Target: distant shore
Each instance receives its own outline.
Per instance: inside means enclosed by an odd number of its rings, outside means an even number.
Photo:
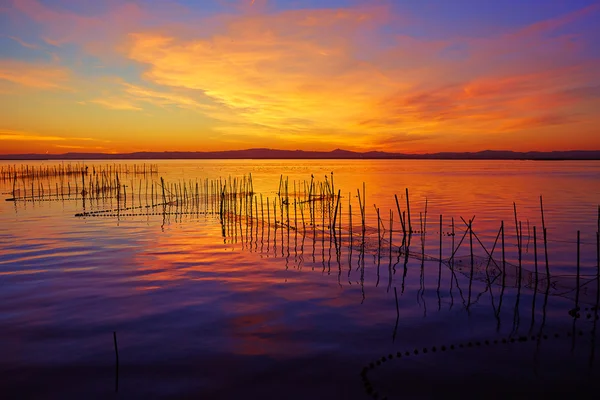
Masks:
[[[223,160],[228,159],[238,160],[245,159],[272,159],[337,159],[346,160],[359,159],[382,160],[525,160],[548,161],[587,160],[600,160],[600,150],[577,150],[542,152],[523,152],[488,150],[477,152],[447,152],[420,154],[393,153],[373,151],[369,152],[356,152],[338,149],[329,152],[319,151],[286,150],[266,149],[248,149],[240,150],[209,152],[144,152],[122,153],[74,153],[52,154],[8,154],[0,155],[0,160],[144,160],[177,159],[186,160],[219,159]]]

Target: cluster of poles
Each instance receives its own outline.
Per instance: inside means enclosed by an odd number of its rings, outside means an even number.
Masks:
[[[522,286],[529,286],[535,291],[549,290],[553,282],[550,271],[548,252],[548,232],[545,221],[543,200],[540,196],[541,230],[533,226],[534,257],[532,270],[524,267],[525,236],[515,203],[513,203],[516,246],[508,245],[506,237],[508,233],[504,221],[501,222],[493,243],[487,247],[474,229],[475,215],[467,220],[461,217],[459,226],[455,226],[454,218],[444,221],[443,215],[439,215],[439,252],[434,255],[425,253],[428,222],[428,203],[426,199],[424,211],[418,213],[418,226],[411,208],[409,190],[405,189],[404,201],[395,196],[396,210],[390,209],[388,222],[384,220],[380,209],[375,205],[371,219],[377,227],[367,225],[366,189],[364,183],[354,196],[349,192],[345,203],[340,189],[336,189],[332,173],[324,181],[310,180],[290,182],[289,178],[280,177],[279,188],[270,196],[255,192],[251,175],[236,178],[212,179],[167,183],[163,180],[143,185],[139,182],[136,191],[127,192],[125,187],[117,195],[117,207],[77,213],[79,217],[163,215],[164,222],[173,215],[181,217],[185,215],[212,215],[219,218],[223,239],[258,246],[259,240],[261,245],[273,243],[275,249],[279,240],[282,255],[292,239],[297,248],[297,238],[301,237],[303,250],[305,236],[310,236],[316,245],[318,240],[324,257],[327,245],[339,255],[343,247],[348,249],[350,265],[353,252],[358,252],[359,265],[364,264],[365,253],[372,253],[377,261],[378,267],[384,257],[392,258],[395,252],[400,257],[436,262],[447,265],[453,269],[460,257],[460,269],[469,275],[472,282],[482,270],[486,275],[486,279],[505,287],[508,279],[514,279],[514,285],[520,291]],[[582,280],[591,277],[580,273],[580,231],[577,236],[577,260],[574,287],[579,288]],[[451,251],[444,255],[443,237],[450,237],[452,242]],[[358,212],[353,211],[353,198],[358,198]],[[515,253],[516,260],[508,261],[507,251]],[[577,306],[579,306],[579,290],[574,290]],[[597,233],[596,254],[600,253],[600,246]],[[600,275],[600,265],[594,278]],[[542,244],[538,252],[538,239]],[[600,207],[598,221],[600,231]],[[396,219],[399,227],[395,228]]]
[[[364,264],[364,252],[372,252],[378,264],[385,255],[391,260],[394,254],[426,261],[437,261],[453,268],[457,257],[469,259],[470,275],[474,276],[483,264],[487,275],[491,267],[493,279],[501,279],[504,287],[507,277],[514,277],[519,288],[523,284],[535,286],[535,291],[551,285],[548,251],[548,238],[542,197],[540,197],[541,231],[533,225],[534,256],[532,272],[523,267],[524,236],[523,223],[519,220],[516,204],[513,204],[517,263],[507,261],[505,222],[501,222],[493,244],[487,247],[474,229],[475,215],[467,220],[461,218],[460,226],[456,227],[454,218],[445,220],[439,215],[439,253],[430,256],[425,253],[427,228],[428,204],[426,199],[424,211],[418,213],[418,226],[415,226],[414,206],[412,213],[408,187],[404,194],[404,201],[395,196],[396,210],[389,209],[389,220],[385,221],[379,208],[373,204],[375,212],[369,218],[377,227],[367,225],[367,205],[365,184],[353,194],[347,193],[348,202],[344,201],[341,190],[336,188],[333,173],[324,176],[324,180],[316,180],[312,175],[310,180],[292,181],[281,175],[278,189],[270,196],[255,192],[252,175],[222,179],[184,180],[168,183],[162,178],[156,180],[156,165],[109,165],[88,167],[82,164],[67,164],[50,167],[5,167],[2,173],[6,176],[13,175],[12,201],[79,200],[83,201],[83,211],[75,215],[79,217],[114,217],[162,215],[164,223],[173,215],[180,218],[185,215],[211,215],[218,217],[224,240],[258,242],[259,236],[263,244],[265,232],[268,246],[273,229],[273,238],[289,244],[291,236],[304,238],[308,234],[315,242],[320,239],[323,252],[327,241],[331,249],[348,248],[350,264],[353,252],[359,251],[359,263]],[[580,231],[577,235],[577,248],[576,287],[580,286],[581,275],[580,262]],[[444,255],[443,236],[451,237],[452,244],[450,252]],[[543,243],[543,257],[538,255],[538,232]],[[597,232],[596,237],[596,259],[600,258],[600,246]],[[358,212],[353,211],[353,198],[358,198]],[[598,224],[600,232],[600,207],[598,208]],[[414,239],[419,239],[420,245],[415,246]],[[600,275],[600,265],[596,274]]]
[[[450,231],[444,232],[444,217],[439,215],[439,252],[436,256],[426,255],[425,248],[427,229],[427,199],[424,211],[419,213],[419,228],[413,227],[408,189],[405,190],[406,208],[402,209],[399,199],[395,196],[396,210],[389,210],[389,222],[385,225],[379,208],[374,204],[377,228],[366,226],[366,188],[357,190],[358,208],[358,221],[353,222],[352,196],[349,192],[347,220],[344,219],[341,191],[334,192],[333,179],[316,184],[313,180],[299,184],[308,191],[297,191],[296,182],[290,192],[287,179],[281,178],[279,189],[272,199],[250,193],[238,195],[230,184],[222,184],[217,195],[220,199],[218,215],[223,238],[237,242],[238,234],[244,248],[255,251],[285,258],[287,268],[293,247],[294,262],[302,263],[304,259],[306,238],[312,238],[312,269],[317,262],[316,249],[320,247],[323,272],[331,273],[331,263],[338,264],[338,283],[342,274],[342,249],[347,248],[348,279],[353,269],[353,261],[357,260],[356,271],[360,271],[360,285],[364,301],[365,253],[372,252],[376,266],[377,278],[376,287],[380,282],[380,267],[383,260],[388,259],[388,276],[387,289],[390,290],[397,265],[403,260],[402,289],[403,294],[409,258],[420,260],[421,270],[419,297],[423,300],[424,286],[424,266],[426,261],[438,263],[438,308],[441,307],[440,289],[443,264],[452,272],[451,283],[455,282],[467,310],[480,299],[484,293],[489,292],[499,328],[505,290],[510,287],[516,290],[512,334],[518,333],[522,311],[520,307],[523,288],[533,291],[530,332],[534,330],[537,293],[544,293],[542,319],[538,336],[542,338],[549,295],[560,296],[574,300],[574,306],[570,313],[573,318],[572,339],[575,347],[576,321],[583,317],[594,318],[594,334],[600,306],[600,206],[598,207],[596,241],[596,274],[581,274],[581,232],[577,231],[575,275],[551,275],[549,265],[548,238],[543,199],[540,195],[541,230],[540,247],[537,227],[533,226],[533,270],[525,268],[523,223],[519,219],[516,204],[513,204],[516,244],[516,261],[508,262],[506,233],[504,220],[500,225],[491,248],[486,246],[474,229],[475,216],[467,220],[461,217],[462,227],[457,228],[452,217]],[[468,277],[468,293],[464,296],[455,273],[459,272]],[[452,242],[451,252],[444,257],[443,236],[451,237]],[[473,280],[485,282],[485,290],[480,293],[473,293]],[[393,337],[395,339],[399,317],[398,294],[394,286],[397,316]],[[595,296],[588,295],[583,302],[581,296],[584,286],[590,289],[595,281],[595,290],[587,290],[588,294],[595,292]],[[495,303],[492,286],[500,287],[499,304]],[[394,230],[394,214],[399,215],[400,229]],[[416,234],[419,242],[417,251],[411,250]],[[394,234],[401,236],[395,246]],[[353,259],[353,251],[358,252],[358,257]]]
[[[151,164],[131,165],[125,165],[111,164],[87,166],[83,164],[59,164],[51,167],[47,166],[32,167],[27,165],[2,167],[2,179],[12,183],[12,190],[7,193],[13,196],[5,200],[10,201],[28,201],[32,202],[41,201],[72,200],[87,199],[91,201],[119,197],[122,193],[126,193],[126,181],[130,181],[132,185],[135,179],[140,183],[157,174],[158,170],[156,165]]]
[[[110,208],[99,209],[87,211],[84,205],[84,211],[75,215],[79,217],[116,217],[162,215],[166,217],[173,215],[181,217],[185,215],[219,215],[223,208],[222,187],[224,183],[223,179],[180,180],[176,182],[167,182],[161,177],[159,181],[140,180],[136,181],[132,180],[130,185],[118,184],[119,189],[114,197],[115,203],[110,199],[97,206],[105,205]],[[252,175],[228,180],[231,190],[235,193],[235,197],[254,196]]]
[[[33,166],[25,164],[0,166],[0,180],[4,181],[8,181],[16,179],[27,179],[36,178],[36,179],[71,175],[105,173],[110,175],[118,173],[122,175],[150,175],[159,173],[157,164],[118,164],[92,165],[90,169],[86,164],[77,162],[77,163],[65,163],[49,165],[39,165]]]
[[[313,269],[319,258],[324,272],[331,273],[331,264],[338,265],[338,280],[342,280],[342,264],[347,264],[349,280],[351,271],[359,271],[364,301],[365,254],[372,253],[376,265],[377,287],[380,282],[380,265],[388,259],[388,292],[392,287],[392,277],[398,265],[403,261],[402,294],[409,259],[419,260],[421,264],[421,297],[424,290],[423,274],[425,261],[438,263],[438,299],[443,264],[449,268],[458,287],[457,271],[469,278],[468,295],[463,300],[467,309],[483,294],[471,295],[473,280],[484,281],[491,295],[493,285],[501,287],[500,302],[494,310],[499,321],[505,287],[517,288],[514,325],[518,326],[518,311],[522,288],[527,287],[534,292],[531,322],[533,328],[536,293],[545,293],[543,320],[549,292],[575,299],[572,311],[574,333],[576,320],[583,314],[584,304],[593,304],[594,318],[598,318],[600,298],[600,205],[598,209],[596,240],[596,274],[581,274],[581,233],[577,230],[575,275],[568,276],[551,276],[548,249],[548,230],[546,225],[543,199],[540,195],[541,227],[533,226],[533,259],[526,262],[534,268],[525,268],[525,237],[517,206],[513,203],[515,246],[507,244],[508,227],[501,221],[493,243],[486,246],[474,228],[475,216],[468,219],[461,218],[457,227],[454,218],[439,217],[439,250],[435,255],[426,253],[428,227],[437,226],[437,221],[428,224],[428,203],[426,199],[424,210],[416,215],[410,201],[409,190],[405,189],[403,199],[395,195],[395,209],[389,209],[389,217],[384,217],[378,205],[373,205],[374,212],[367,218],[366,186],[343,195],[335,185],[333,172],[320,180],[291,181],[281,175],[278,190],[265,194],[255,192],[252,175],[214,179],[191,179],[167,182],[162,178],[158,179],[156,165],[112,165],[88,167],[82,164],[69,164],[51,167],[1,167],[0,179],[12,182],[11,201],[81,200],[84,208],[76,217],[119,217],[162,215],[164,225],[170,217],[210,215],[218,220],[223,240],[236,243],[240,240],[244,248],[286,259],[286,269],[292,252],[299,269],[306,255],[305,246],[311,247]],[[596,280],[595,301],[582,300],[580,288]],[[559,294],[554,286],[558,279],[567,279],[571,289]],[[397,314],[395,338],[399,315],[397,291],[394,287]],[[444,237],[451,238],[451,247],[443,245]],[[527,220],[526,236],[531,237]],[[347,249],[347,262],[343,256],[343,249]],[[353,199],[358,199],[358,205],[353,207]]]

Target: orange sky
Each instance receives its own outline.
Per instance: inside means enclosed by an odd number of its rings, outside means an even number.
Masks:
[[[446,151],[474,151],[487,149],[536,150],[600,149],[600,51],[597,45],[600,35],[594,25],[600,15],[599,2],[579,0],[555,9],[548,7],[518,20],[519,2],[509,0],[506,10],[479,9],[473,1],[457,0],[465,8],[452,11],[441,8],[400,7],[396,2],[328,0],[321,2],[211,0],[197,3],[186,1],[129,2],[110,0],[106,2],[11,0],[0,11],[0,153],[122,152],[175,150],[203,151],[263,147],[314,150],[380,150],[416,153]]]

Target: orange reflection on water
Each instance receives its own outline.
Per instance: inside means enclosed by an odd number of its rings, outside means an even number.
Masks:
[[[338,265],[335,245],[327,237],[321,242],[321,229],[316,230],[317,240],[313,241],[312,228],[296,231],[278,228],[266,232],[237,227],[237,240],[229,235],[223,239],[218,216],[187,216],[164,221],[161,215],[150,216],[74,218],[82,203],[50,202],[40,205],[1,204],[1,218],[11,238],[0,243],[6,259],[0,265],[2,279],[32,271],[38,275],[19,275],[24,282],[35,282],[37,290],[64,306],[51,313],[40,307],[47,299],[34,299],[27,307],[37,308],[34,319],[47,323],[71,313],[80,318],[103,322],[118,317],[120,321],[150,318],[182,327],[214,325],[219,334],[209,338],[233,353],[281,357],[302,354],[327,342],[321,336],[311,344],[301,336],[328,327],[327,335],[338,327],[335,317],[342,319],[360,334],[368,328],[390,322],[390,335],[395,316],[394,289],[388,289],[388,259],[382,259],[378,278],[373,237],[377,234],[374,204],[381,210],[384,227],[388,227],[388,208],[395,211],[394,247],[400,244],[394,194],[398,194],[401,208],[405,210],[404,187],[410,189],[413,226],[417,226],[428,198],[429,236],[436,240],[438,217],[443,214],[446,229],[452,216],[464,231],[460,217],[477,216],[474,229],[486,244],[496,235],[500,220],[510,223],[510,234],[514,235],[512,202],[516,200],[520,220],[539,226],[539,193],[544,195],[551,240],[559,239],[558,234],[574,229],[595,229],[595,206],[598,194],[590,189],[597,181],[598,164],[509,162],[383,161],[309,161],[301,162],[276,161],[165,162],[161,167],[166,181],[173,182],[183,178],[234,176],[252,171],[256,191],[273,200],[279,184],[280,175],[289,173],[290,182],[309,180],[312,172],[321,181],[334,170],[335,188],[343,194],[342,228],[346,233],[348,225],[348,191],[352,202],[355,228],[359,223],[356,191],[365,181],[367,193],[368,244],[363,283],[356,245],[350,265],[348,242],[343,244]],[[401,294],[402,261],[392,278],[400,299],[407,307],[400,306],[401,316],[422,313],[412,304],[419,280],[420,264],[413,259],[410,263],[406,287],[411,296]],[[83,299],[87,301],[113,301],[115,312],[107,318],[99,305],[88,313],[77,301]],[[551,251],[572,254],[575,246],[552,242]],[[426,241],[426,254],[438,251],[437,244]],[[562,259],[551,253],[552,268],[561,267]],[[444,237],[444,257],[449,257],[448,237]],[[437,275],[433,279],[427,277],[429,296]],[[417,234],[412,240],[417,251],[421,243]],[[456,268],[463,279],[469,268]],[[45,280],[42,272],[54,274]],[[526,269],[525,280],[532,275]],[[564,263],[565,270],[574,264]]]
[[[297,327],[286,325],[283,321],[284,316],[282,310],[277,312],[245,313],[232,317],[229,321],[230,330],[229,331],[232,337],[232,351],[237,354],[246,355],[259,355],[276,354],[277,358],[282,357],[287,357],[301,354],[306,348],[299,339],[293,337]]]

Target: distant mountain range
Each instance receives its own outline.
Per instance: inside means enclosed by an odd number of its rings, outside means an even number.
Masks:
[[[76,160],[137,159],[141,160],[156,159],[441,159],[464,160],[600,160],[600,150],[585,151],[581,150],[542,152],[521,152],[488,150],[476,152],[446,152],[422,154],[391,153],[378,151],[364,152],[356,152],[338,149],[328,152],[319,151],[283,150],[260,148],[253,149],[209,152],[142,152],[111,154],[107,153],[75,153],[53,154],[14,154],[0,155],[0,159],[5,160]]]

